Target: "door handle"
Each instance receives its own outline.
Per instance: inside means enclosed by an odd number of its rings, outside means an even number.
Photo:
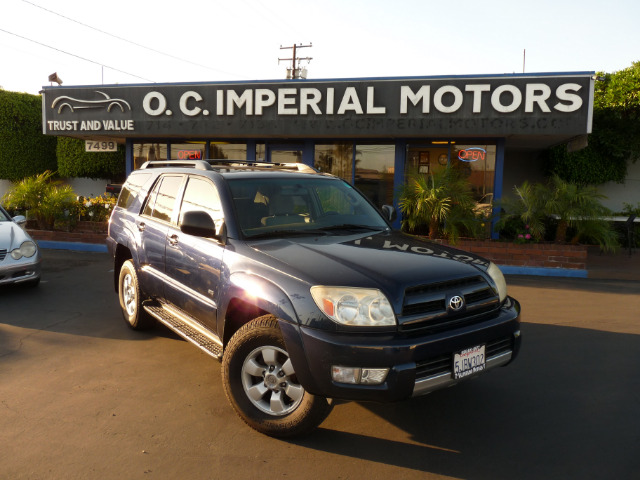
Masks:
[[[171,246],[175,246],[179,243],[179,239],[178,235],[174,234],[169,237],[169,242]]]
[[[137,226],[138,230],[141,232],[143,232],[145,230],[146,226],[146,224],[144,223],[139,223]]]

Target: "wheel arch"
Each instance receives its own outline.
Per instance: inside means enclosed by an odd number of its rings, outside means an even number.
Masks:
[[[260,276],[242,272],[231,274],[226,288],[220,297],[225,300],[219,305],[218,316],[218,331],[222,333],[221,338],[225,346],[236,331],[250,321],[258,317],[269,314],[281,321],[297,325],[298,321],[294,308],[287,294],[279,287],[272,282]]]
[[[225,348],[232,337],[242,326],[259,317],[266,315],[272,315],[277,321],[289,355],[294,365],[301,384],[309,391],[316,391],[315,382],[309,368],[308,361],[303,344],[297,315],[289,297],[281,288],[264,278],[244,273],[232,275],[233,281],[228,282],[230,286],[225,295],[228,300],[220,306],[218,322],[220,322],[218,331],[222,333],[220,337]]]

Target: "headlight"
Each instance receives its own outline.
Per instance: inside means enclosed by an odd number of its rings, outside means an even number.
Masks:
[[[322,312],[334,321],[343,325],[358,326],[396,326],[396,319],[392,308],[386,297],[377,289],[313,286],[311,290],[312,297]]]
[[[26,241],[21,244],[19,248],[12,250],[11,255],[12,259],[18,260],[23,257],[29,258],[33,256],[36,252],[37,248],[34,242],[30,241]]]
[[[506,282],[504,276],[499,268],[492,262],[491,262],[487,271],[488,274],[492,279],[497,287],[499,298],[501,302],[505,300],[507,296],[507,287]]]

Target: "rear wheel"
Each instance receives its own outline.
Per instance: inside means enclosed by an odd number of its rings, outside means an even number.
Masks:
[[[130,259],[123,263],[120,271],[118,287],[118,294],[123,317],[128,326],[135,330],[140,330],[148,328],[153,325],[153,319],[146,313],[142,307],[142,301],[138,277],[133,263]]]
[[[224,355],[222,367],[222,376],[226,395],[238,415],[252,428],[267,435],[277,437],[287,437],[304,434],[316,428],[330,413],[332,406],[327,399],[309,393],[299,384],[275,317],[268,315],[256,319],[243,326],[231,339]]]

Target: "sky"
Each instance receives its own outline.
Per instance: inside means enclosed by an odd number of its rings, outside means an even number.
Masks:
[[[297,57],[312,57],[299,63],[308,70],[308,79],[502,74],[509,73],[619,71],[640,60],[640,36],[637,24],[640,13],[640,0],[540,0],[536,1],[490,0],[183,0],[176,2],[157,2],[137,0],[111,0],[104,2],[81,0],[3,0],[0,15],[0,86],[6,90],[36,94],[50,84],[47,77],[55,71],[65,86],[80,85],[278,80],[284,79],[290,58],[292,45],[313,45],[298,49]]]

